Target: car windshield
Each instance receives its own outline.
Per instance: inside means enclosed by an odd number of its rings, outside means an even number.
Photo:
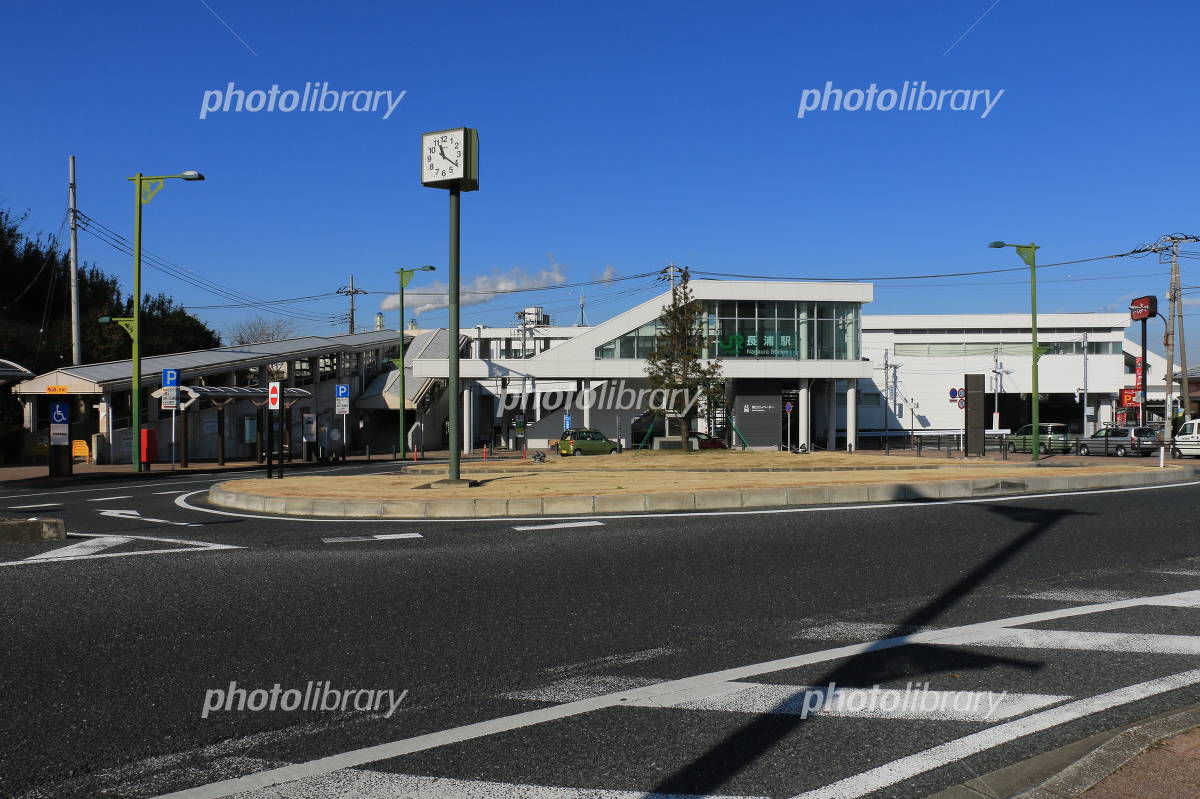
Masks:
[[[1140,427],[1132,431],[1134,436],[1139,437],[1153,437],[1156,435],[1156,431],[1152,428]]]
[[[1065,425],[1061,424],[1043,424],[1041,426],[1043,434],[1053,434],[1058,435],[1067,433],[1067,429]]]

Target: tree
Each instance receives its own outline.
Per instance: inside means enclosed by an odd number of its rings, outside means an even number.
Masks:
[[[656,410],[675,416],[679,420],[681,446],[687,452],[692,420],[703,401],[713,399],[721,390],[721,360],[706,358],[706,351],[714,339],[707,332],[703,303],[694,298],[689,286],[690,278],[689,269],[681,269],[679,285],[672,285],[670,304],[664,307],[658,322],[654,348],[647,356],[646,371],[653,393],[659,395]]]
[[[267,319],[261,315],[232,325],[228,333],[232,344],[241,345],[274,341],[294,337],[297,332],[295,323],[287,319]]]

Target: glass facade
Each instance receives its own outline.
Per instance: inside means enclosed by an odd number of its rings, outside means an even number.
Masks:
[[[1032,343],[1006,342],[925,343],[911,342],[895,343],[893,350],[896,356],[991,356],[997,352],[1001,355],[1031,357]],[[1047,355],[1083,355],[1083,342],[1048,342],[1042,341],[1039,345],[1045,350]],[[1093,342],[1088,342],[1088,353],[1092,355],[1119,354],[1123,351],[1121,342]]]
[[[861,307],[860,303],[759,300],[703,300],[706,335],[711,341],[706,357],[718,358],[857,360],[860,356]],[[644,358],[653,348],[658,325],[656,320],[596,348],[596,358]]]

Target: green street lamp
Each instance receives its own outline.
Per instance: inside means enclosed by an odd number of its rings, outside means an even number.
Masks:
[[[993,241],[987,246],[993,248],[1014,247],[1021,258],[1030,268],[1031,305],[1032,382],[1031,405],[1032,427],[1032,461],[1036,462],[1039,458],[1040,442],[1038,377],[1038,362],[1042,354],[1038,345],[1036,274],[1035,256],[1038,245],[1032,243],[1025,245],[1010,244],[1000,241]]]
[[[172,175],[149,176],[138,173],[128,179],[135,184],[135,213],[133,259],[133,315],[125,319],[116,319],[129,333],[132,339],[131,424],[132,439],[131,443],[132,467],[135,472],[141,472],[140,449],[141,413],[140,388],[141,371],[140,354],[141,251],[142,206],[149,203],[162,187],[167,179],[179,179],[187,181],[204,181],[205,176],[193,169]]]
[[[406,447],[405,426],[406,397],[405,388],[404,357],[405,353],[404,324],[404,290],[415,274],[424,271],[434,271],[437,267],[430,265],[424,265],[411,269],[399,269],[395,271],[399,277],[398,307],[399,321],[399,348],[400,358],[392,360],[398,371],[399,414],[398,441],[399,460],[404,460]]]

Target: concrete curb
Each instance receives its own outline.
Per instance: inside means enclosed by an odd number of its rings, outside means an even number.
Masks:
[[[1194,479],[1200,467],[1178,467],[1167,469],[1148,469],[1117,474],[970,479],[913,483],[850,484],[718,491],[506,499],[501,498],[402,500],[347,500],[300,498],[279,498],[226,490],[225,483],[214,485],[208,492],[210,502],[220,507],[271,514],[341,518],[490,518],[497,517],[731,509],[953,499],[1164,484]]]
[[[1155,744],[1200,726],[1200,707],[1193,707],[1187,710],[1132,727],[1122,732],[1032,790],[1019,794],[1015,799],[1073,799],[1084,793]]]
[[[62,519],[50,519],[37,518],[33,519],[0,519],[0,541],[22,543],[65,539],[65,525]]]

